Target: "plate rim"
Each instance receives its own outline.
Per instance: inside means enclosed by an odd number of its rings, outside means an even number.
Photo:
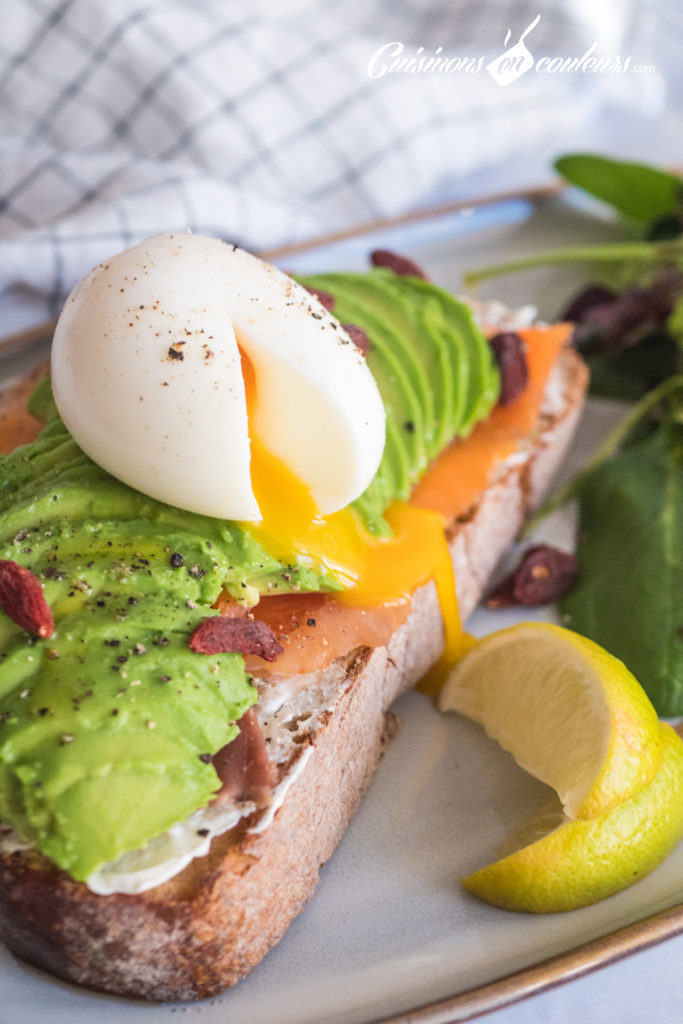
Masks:
[[[451,1024],[474,1019],[532,997],[595,972],[602,968],[653,947],[683,932],[683,902],[626,926],[589,940],[561,953],[462,992],[388,1017],[375,1018],[367,1024]]]
[[[399,215],[372,219],[286,245],[271,248],[255,250],[260,258],[270,261],[279,260],[369,234],[421,223],[455,214],[514,201],[537,203],[567,191],[570,187],[559,181],[536,184],[524,189],[503,190],[462,199],[452,200],[416,209]],[[0,336],[0,354],[10,353],[21,347],[47,340],[52,336],[57,322],[57,316],[23,330]]]
[[[568,190],[569,186],[558,180],[531,186],[525,189],[502,190],[473,197],[451,200],[410,211],[403,214],[364,221],[343,229],[338,229],[313,238],[290,244],[260,251],[258,255],[267,260],[277,260],[366,235],[419,223],[467,211],[514,201],[525,201],[535,203],[558,195]]]

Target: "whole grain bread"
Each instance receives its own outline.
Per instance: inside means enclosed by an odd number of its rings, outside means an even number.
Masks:
[[[293,780],[272,820],[263,828],[265,810],[256,811],[232,830],[213,840],[209,854],[192,861],[183,871],[165,883],[140,894],[99,896],[57,869],[33,847],[0,852],[0,935],[17,956],[54,974],[90,988],[158,1000],[187,1000],[213,996],[246,975],[278,940],[315,891],[320,869],[336,848],[397,726],[389,707],[397,695],[416,682],[437,659],[443,646],[443,627],[433,583],[416,592],[410,616],[384,647],[355,649],[324,670],[299,681],[296,716],[291,727],[291,749],[283,769]],[[463,618],[474,608],[493,569],[551,479],[566,450],[579,415],[586,386],[586,369],[572,350],[565,349],[552,372],[541,417],[524,450],[503,465],[498,476],[467,514],[451,524],[448,531]]]

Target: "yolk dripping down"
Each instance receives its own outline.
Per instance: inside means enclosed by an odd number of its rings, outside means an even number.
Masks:
[[[319,515],[308,488],[253,433],[253,411],[258,397],[254,366],[242,351],[242,363],[250,428],[252,485],[263,519],[258,525],[246,528],[273,555],[285,561],[294,553],[313,564],[322,564],[338,573],[347,583],[348,589],[334,597],[337,601],[358,606],[374,606],[408,600],[416,589],[431,579],[435,580],[445,628],[445,649],[437,669],[445,669],[459,657],[464,640],[460,622],[452,563],[444,531],[444,518],[440,513],[399,502],[392,503],[385,515],[393,531],[393,537],[379,538],[369,533],[354,510],[346,508],[327,516]]]

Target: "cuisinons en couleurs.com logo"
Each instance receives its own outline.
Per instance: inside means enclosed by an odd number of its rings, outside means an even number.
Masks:
[[[488,55],[468,53],[460,46],[457,52],[449,53],[440,45],[429,54],[422,45],[411,49],[400,41],[393,41],[382,45],[371,55],[367,68],[369,78],[381,78],[389,74],[422,75],[476,75],[485,70],[499,86],[507,87],[531,70],[540,74],[622,74],[626,72],[652,72],[656,70],[652,64],[632,64],[632,57],[617,54],[603,55],[597,53],[597,41],[593,41],[580,55],[549,53],[535,56],[530,50],[526,40],[542,19],[539,13],[523,30],[512,45],[513,33],[509,27],[505,36],[503,51],[493,59]]]

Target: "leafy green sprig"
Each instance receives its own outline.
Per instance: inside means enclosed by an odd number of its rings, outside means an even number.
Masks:
[[[579,499],[578,582],[560,604],[564,622],[622,658],[644,686],[661,715],[683,715],[683,183],[678,175],[651,166],[587,154],[572,154],[559,159],[555,166],[567,181],[610,206],[624,218],[625,240],[608,244],[562,248],[469,272],[465,280],[469,287],[498,276],[543,267],[580,263],[619,271],[628,284],[617,292],[594,284],[575,299],[571,310],[577,323],[574,339],[587,357],[592,373],[592,393],[639,399],[594,454],[589,464],[540,508],[526,529],[573,497]]]
[[[475,287],[486,280],[514,273],[551,266],[559,266],[580,263],[638,263],[646,270],[653,267],[669,265],[673,263],[683,265],[683,239],[661,242],[644,241],[636,242],[613,242],[605,244],[564,247],[544,251],[515,260],[492,265],[467,272],[463,277],[466,287]]]

